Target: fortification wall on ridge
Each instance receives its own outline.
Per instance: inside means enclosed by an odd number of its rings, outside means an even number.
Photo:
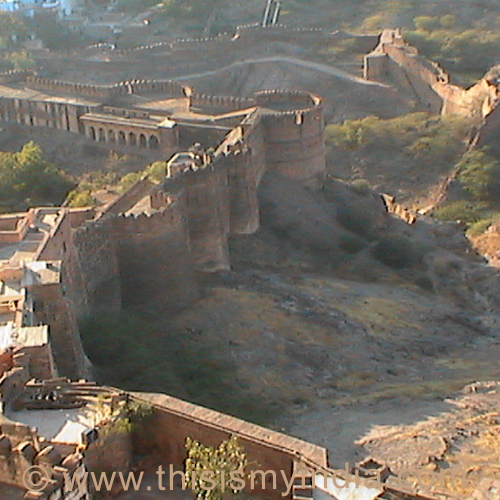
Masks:
[[[365,58],[364,68],[365,78],[383,83],[392,84],[417,98],[421,106],[430,112],[462,117],[467,119],[478,125],[496,108],[499,96],[498,83],[490,81],[488,74],[468,90],[450,83],[449,75],[437,64],[420,55],[417,49],[407,44],[402,35],[400,30],[383,30],[378,46],[369,54]]]
[[[419,102],[422,107],[432,113],[440,113],[443,101],[441,94],[443,87],[449,84],[449,76],[437,65],[419,54],[417,49],[407,44],[399,30],[387,29],[381,34],[378,46],[369,54],[365,56],[364,65],[364,75],[366,79],[394,85],[413,95]]]

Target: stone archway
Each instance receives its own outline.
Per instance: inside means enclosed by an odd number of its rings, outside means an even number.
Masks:
[[[136,133],[131,132],[129,135],[129,145],[132,146],[137,146],[137,138],[135,134]]]
[[[92,125],[89,129],[89,137],[93,140],[95,141],[96,139],[96,131],[94,127]]]
[[[118,134],[118,144],[121,145],[126,145],[126,136],[125,132],[121,131]]]
[[[147,139],[145,135],[143,134],[142,133],[139,137],[139,147],[142,149],[146,149],[147,147]]]
[[[155,135],[151,135],[149,141],[149,145],[150,149],[156,150],[159,149],[159,141],[157,136]]]
[[[103,128],[100,128],[99,131],[98,141],[101,142],[106,142],[105,131]]]
[[[115,143],[116,141],[116,136],[115,131],[110,129],[109,131],[108,129],[108,142],[111,143]]]

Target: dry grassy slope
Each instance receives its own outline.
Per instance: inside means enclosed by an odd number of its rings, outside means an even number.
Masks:
[[[408,231],[383,213],[377,197],[357,195],[338,183],[330,187],[328,195],[311,192],[282,179],[279,183],[265,181],[261,194],[263,205],[263,229],[255,236],[234,239],[232,247],[234,270],[208,281],[204,297],[192,308],[165,323],[165,328],[176,335],[187,332],[199,346],[236,365],[235,382],[258,404],[278,403],[283,410],[274,423],[299,436],[329,447],[334,464],[355,458],[357,449],[353,444],[373,423],[392,424],[421,417],[440,406],[438,401],[467,383],[480,378],[499,378],[500,372],[497,361],[500,350],[496,320],[474,296],[487,293],[481,287],[484,280],[497,280],[496,274],[479,277],[474,262],[469,262],[459,245],[450,244],[451,237],[444,238],[453,251],[432,240],[428,251],[430,260],[452,254],[461,273],[434,277],[443,294],[423,290],[412,283],[421,270],[395,271],[376,262],[367,251],[350,257],[338,247],[339,237],[346,232],[337,221],[338,207],[351,203],[362,206],[374,216],[371,220],[376,233]],[[419,241],[425,228],[408,230]],[[358,281],[366,275],[366,267],[371,271],[371,282]],[[445,294],[449,279],[456,294]],[[280,202],[286,194],[289,200],[287,204]]]

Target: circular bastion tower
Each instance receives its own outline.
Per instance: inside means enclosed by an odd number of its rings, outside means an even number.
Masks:
[[[325,132],[322,101],[320,97],[312,93],[297,91],[265,91],[255,94],[256,103],[260,110],[263,127],[267,169],[271,172],[275,171],[312,186],[320,185],[326,173]]]

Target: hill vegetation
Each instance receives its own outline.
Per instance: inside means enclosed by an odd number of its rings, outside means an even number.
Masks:
[[[44,159],[43,152],[37,144],[29,142],[18,152],[0,152],[0,212],[15,211],[20,211],[37,206],[48,206],[61,204],[67,193],[74,185],[73,181],[49,162]]]

